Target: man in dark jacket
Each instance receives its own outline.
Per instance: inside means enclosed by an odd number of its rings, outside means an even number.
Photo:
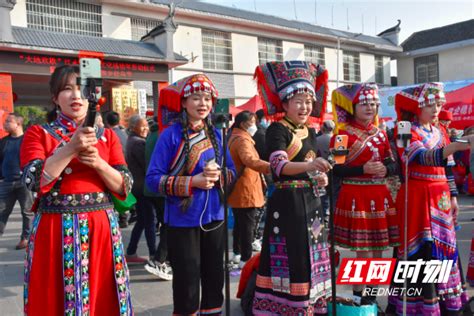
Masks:
[[[144,195],[150,198],[153,202],[158,222],[160,227],[159,230],[160,234],[159,241],[153,260],[149,260],[145,265],[145,269],[150,273],[164,280],[172,280],[172,270],[168,262],[167,227],[164,221],[164,217],[165,197],[159,194],[155,193],[148,189],[148,188],[145,182],[144,189]],[[148,167],[153,151],[159,136],[158,125],[154,119],[150,127],[150,132],[146,140],[145,156],[146,160],[146,166]]]
[[[111,111],[106,114],[106,121],[107,127],[112,129],[115,132],[119,139],[121,143],[124,154],[125,156],[126,144],[128,136],[124,129],[120,126],[120,116],[117,112],[113,111]]]
[[[137,220],[132,230],[130,241],[127,248],[127,260],[131,262],[145,262],[144,258],[139,258],[136,253],[139,241],[144,230],[150,259],[154,257],[155,252],[156,234],[156,218],[154,208],[151,200],[144,195],[144,182],[146,171],[145,150],[146,137],[149,131],[147,120],[137,115],[133,115],[129,120],[129,130],[131,131],[126,144],[126,154],[125,156],[129,169],[133,176],[134,180],[132,189],[132,193],[137,199],[136,209],[137,215]]]
[[[0,140],[0,162],[1,166],[0,189],[0,235],[2,235],[10,215],[17,200],[20,204],[23,221],[22,230],[20,240],[15,249],[24,249],[27,245],[27,239],[30,232],[33,215],[31,210],[33,199],[32,194],[20,180],[21,176],[20,163],[20,148],[23,137],[23,117],[15,112],[8,115],[4,124],[4,129],[10,134]]]

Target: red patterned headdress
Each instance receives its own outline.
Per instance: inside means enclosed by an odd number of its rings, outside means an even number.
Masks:
[[[209,93],[212,97],[214,105],[217,101],[218,93],[216,88],[210,79],[205,74],[195,74],[181,79],[165,88],[160,91],[158,109],[158,122],[160,131],[169,126],[177,120],[182,109],[182,99],[186,98],[195,93],[203,93],[201,92]]]
[[[395,97],[395,107],[397,114],[397,119],[401,121],[402,111],[405,111],[414,114],[418,116],[420,113],[422,108],[428,105],[432,105],[437,102],[441,102],[445,103],[446,101],[444,93],[444,87],[442,83],[426,83],[417,86],[405,89],[397,93]]]
[[[301,93],[308,93],[312,95],[315,100],[311,116],[321,119],[326,110],[328,73],[324,67],[303,61],[295,60],[297,61],[273,62],[269,62],[261,65],[256,68],[254,76],[256,80],[259,94],[263,101],[263,109],[267,117],[274,119],[282,117],[284,110],[282,104],[296,94]]]
[[[378,86],[374,83],[363,83],[361,84],[345,85],[338,88],[332,92],[332,98],[331,98],[334,120],[336,124],[336,128],[335,133],[344,128],[347,123],[353,118],[355,105],[360,104],[365,104],[373,102],[380,106],[380,101],[378,93]],[[373,124],[378,125],[378,115],[375,115]]]

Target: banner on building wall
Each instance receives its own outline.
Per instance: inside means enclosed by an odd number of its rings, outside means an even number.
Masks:
[[[0,74],[0,137],[4,137],[7,133],[3,127],[5,120],[9,113],[13,112],[13,99],[11,74]]]
[[[147,96],[146,89],[138,89],[138,111],[139,115],[144,116],[146,115],[147,109]]]

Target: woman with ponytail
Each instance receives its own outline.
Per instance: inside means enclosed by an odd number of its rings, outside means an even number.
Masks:
[[[174,315],[193,315],[197,313],[209,315],[217,315],[222,313],[224,274],[224,236],[226,232],[222,196],[224,178],[222,174],[224,155],[227,155],[227,185],[235,178],[235,170],[229,151],[223,149],[221,132],[214,127],[210,119],[210,113],[217,100],[217,91],[211,80],[203,74],[196,74],[180,80],[164,89],[160,92],[159,107],[159,125],[162,132],[153,152],[146,177],[146,182],[150,190],[166,196],[164,221],[168,226],[168,241],[170,262],[173,272],[173,291]]]

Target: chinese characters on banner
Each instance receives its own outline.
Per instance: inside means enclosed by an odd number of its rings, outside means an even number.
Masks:
[[[146,89],[138,89],[138,112],[141,116],[145,116],[147,111],[147,96]]]
[[[12,83],[10,74],[0,74],[0,137],[4,137],[7,133],[3,130],[3,125],[7,115],[13,111],[13,102]]]
[[[130,117],[136,114],[139,114],[139,92],[137,89],[127,88],[112,88],[112,110],[118,112],[121,118],[120,124],[126,127],[128,125],[128,121]],[[146,92],[145,94],[145,101],[146,99]],[[146,107],[146,100],[145,105]]]
[[[102,72],[102,77],[127,78],[132,77],[134,72],[149,73],[156,73],[157,69],[154,64],[150,64],[127,62],[114,61],[102,60],[101,64]],[[62,64],[67,65],[78,65],[80,59],[72,57],[66,57],[52,56],[29,54],[20,54],[18,58],[26,64],[41,65],[48,65],[52,67],[55,67]]]

